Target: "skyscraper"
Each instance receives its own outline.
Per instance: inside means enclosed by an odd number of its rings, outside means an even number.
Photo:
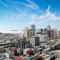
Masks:
[[[29,25],[29,26],[25,28],[24,33],[25,38],[26,37],[30,37],[34,35],[35,33],[35,25]]]
[[[47,30],[51,30],[51,26],[49,24],[47,27]]]
[[[35,25],[29,25],[28,29],[31,30],[32,30],[33,34],[35,34]]]

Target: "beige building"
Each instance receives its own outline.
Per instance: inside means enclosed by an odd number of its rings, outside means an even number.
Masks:
[[[25,28],[24,31],[24,37],[30,37],[34,35],[35,33],[35,25],[30,25],[30,26]]]
[[[0,53],[4,52],[5,50],[4,46],[0,46]]]

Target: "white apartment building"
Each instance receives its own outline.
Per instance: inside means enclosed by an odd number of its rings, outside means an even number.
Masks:
[[[41,35],[43,34],[36,34],[30,38],[30,44],[32,44],[32,46],[37,46],[41,43],[39,42],[45,42],[47,39],[47,34]]]

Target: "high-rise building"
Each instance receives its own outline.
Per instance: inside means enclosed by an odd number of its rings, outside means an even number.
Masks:
[[[34,32],[32,30],[28,30],[28,36],[26,37],[30,37],[34,35]]]
[[[50,25],[47,26],[47,32],[49,40],[51,37],[53,40],[53,30],[52,30]]]
[[[47,30],[51,30],[51,26],[49,24],[47,27]]]
[[[49,30],[47,31],[48,37],[49,38],[51,38],[51,31]]]
[[[31,30],[35,31],[35,25],[29,25],[28,29],[33,29]]]
[[[32,46],[37,46],[41,43],[39,42],[44,42],[48,39],[45,38],[47,38],[47,34],[42,35],[44,34],[36,34],[30,38],[30,44],[32,44]]]
[[[35,34],[35,25],[29,25],[28,30],[32,30],[33,34]]]
[[[44,33],[47,33],[47,28],[44,28]]]
[[[28,35],[28,28],[27,26],[24,30],[24,37],[27,37]]]
[[[57,35],[57,30],[56,29],[52,29],[47,31],[48,37],[48,38],[53,39],[58,38]]]
[[[58,36],[60,39],[60,31],[58,31]]]
[[[35,37],[35,46],[38,46],[39,44],[39,37]]]
[[[58,38],[58,33],[56,27],[54,30],[54,38]]]
[[[30,26],[25,28],[24,33],[25,38],[26,37],[30,37],[34,35],[35,33],[35,25],[30,25]]]

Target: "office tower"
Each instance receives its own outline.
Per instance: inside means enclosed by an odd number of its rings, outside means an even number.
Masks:
[[[52,34],[51,36],[52,31],[51,30],[51,26],[49,25],[48,24],[47,29],[48,38],[51,38]]]
[[[51,26],[49,24],[47,27],[47,30],[51,30]]]
[[[35,37],[35,46],[38,46],[39,44],[39,37]]]
[[[28,37],[30,37],[34,35],[34,32],[32,30],[28,30]]]
[[[47,31],[48,37],[49,38],[51,38],[51,31],[49,30]]]
[[[35,25],[29,25],[28,29],[32,31],[34,35],[35,33]]]
[[[24,36],[26,37],[30,37],[34,35],[35,33],[35,25],[29,25],[29,27],[26,27],[24,31]]]
[[[21,46],[24,50],[26,43],[26,38],[24,37],[21,41]]]
[[[54,39],[58,38],[58,33],[56,27],[54,30]]]
[[[44,33],[47,33],[47,28],[44,28]]]
[[[44,42],[48,39],[45,38],[47,38],[47,34],[42,35],[44,34],[36,34],[30,38],[30,44],[32,44],[32,46],[37,46],[41,43],[39,42]]]
[[[27,37],[28,35],[28,28],[27,26],[24,30],[24,37]]]

